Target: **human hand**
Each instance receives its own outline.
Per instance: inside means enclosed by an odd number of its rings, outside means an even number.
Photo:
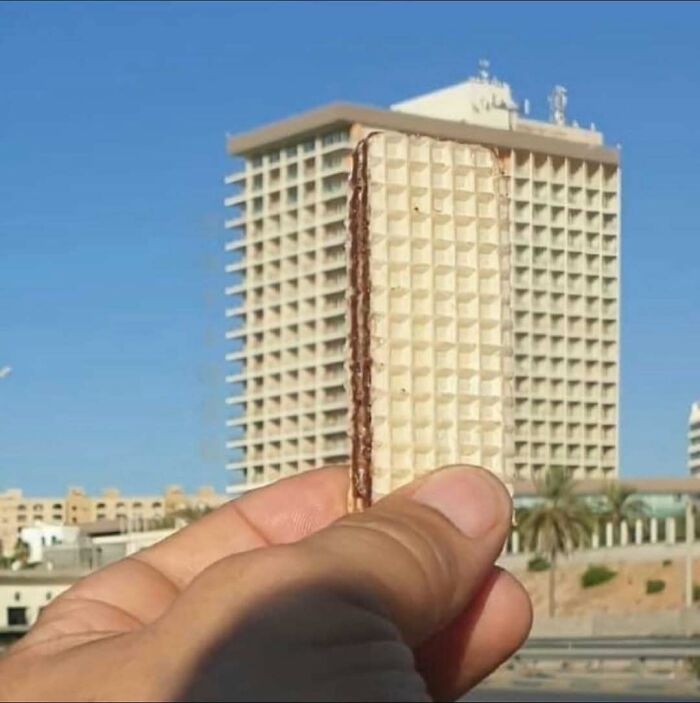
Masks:
[[[162,542],[84,578],[46,607],[34,628],[0,660],[0,700],[423,700],[456,698],[488,674],[520,646],[531,626],[531,606],[527,594],[511,575],[494,567],[510,525],[512,502],[500,482],[484,470],[454,467],[440,470],[393,493],[362,514],[347,515],[347,469],[335,467],[300,474],[234,500]]]

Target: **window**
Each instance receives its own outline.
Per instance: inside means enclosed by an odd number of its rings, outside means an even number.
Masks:
[[[256,156],[251,159],[251,164],[253,168],[258,168],[262,166],[262,156]]]
[[[312,139],[303,143],[303,148],[304,152],[308,153],[313,151],[315,147],[315,141],[316,140]]]
[[[298,146],[294,145],[292,146],[288,146],[285,151],[287,157],[295,157],[297,153],[297,147]]]
[[[43,505],[41,504],[34,504],[33,507],[34,512],[43,511]]]
[[[323,135],[322,140],[322,145],[326,146],[344,141],[348,138],[348,134],[347,130],[340,130]]]
[[[55,511],[59,511],[63,509],[63,505],[60,503],[55,503],[52,505],[52,509]]]
[[[103,502],[99,502],[101,503],[97,503],[96,507],[99,511],[99,509],[104,509],[106,508],[106,504]]]
[[[45,595],[45,597],[46,601],[50,601],[52,598],[53,597],[52,592],[48,591],[47,591]]]
[[[19,602],[21,599],[21,593],[19,592],[15,592],[14,595],[14,600],[15,602]]]
[[[26,511],[26,506],[23,504],[21,504],[17,506],[17,510],[18,512],[22,512]]]
[[[152,508],[157,509],[162,507],[162,503],[160,501],[156,501],[152,503]]]
[[[7,607],[7,622],[9,626],[22,626],[28,624],[27,617],[27,611],[26,607]]]
[[[275,151],[276,152],[272,152],[268,155],[268,159],[269,163],[277,163],[279,160],[280,156],[279,152]]]

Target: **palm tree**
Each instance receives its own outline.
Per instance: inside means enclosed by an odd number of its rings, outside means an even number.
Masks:
[[[648,507],[642,499],[634,498],[636,492],[633,487],[614,481],[607,484],[603,490],[600,515],[605,521],[613,524],[614,535],[619,535],[621,522],[625,521],[632,524],[638,519],[644,518],[648,513]]]
[[[562,467],[556,466],[550,468],[543,477],[535,480],[536,491],[540,499],[536,505],[522,512],[520,527],[526,546],[530,549],[546,556],[550,562],[549,577],[549,616],[554,617],[556,609],[556,596],[555,591],[557,559],[560,554],[566,554],[573,548],[579,547],[590,535],[592,527],[592,514],[588,506],[575,492],[575,483],[571,473]]]

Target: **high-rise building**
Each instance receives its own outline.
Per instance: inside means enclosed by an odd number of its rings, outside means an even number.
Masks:
[[[692,476],[696,477],[700,477],[700,401],[692,404],[688,423],[689,427],[688,440],[688,469]]]
[[[484,64],[478,76],[457,85],[393,105],[388,111],[339,102],[228,139],[228,153],[244,159],[244,168],[225,179],[234,190],[225,203],[236,209],[226,224],[230,231],[228,272],[234,277],[229,288],[230,346],[229,402],[231,492],[235,493],[311,467],[346,460],[348,454],[345,343],[347,331],[345,225],[351,149],[365,136],[375,130],[417,134],[488,147],[496,153],[508,185],[513,358],[513,468],[515,477],[528,478],[555,464],[569,468],[577,477],[600,478],[617,473],[619,171],[618,150],[604,145],[602,133],[566,122],[566,91],[558,85],[550,97],[550,122],[529,119],[513,100],[509,85],[490,77]]]

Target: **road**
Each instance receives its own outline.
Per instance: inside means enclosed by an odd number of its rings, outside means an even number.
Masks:
[[[518,658],[541,659],[676,659],[700,656],[700,638],[671,637],[667,638],[561,638],[529,639],[517,654]]]
[[[697,703],[698,696],[678,697],[670,696],[666,694],[653,694],[648,691],[641,693],[632,692],[608,694],[601,692],[571,691],[538,691],[534,690],[485,688],[473,690],[467,697],[460,700],[472,703],[607,703],[658,703],[662,701],[666,703]]]

